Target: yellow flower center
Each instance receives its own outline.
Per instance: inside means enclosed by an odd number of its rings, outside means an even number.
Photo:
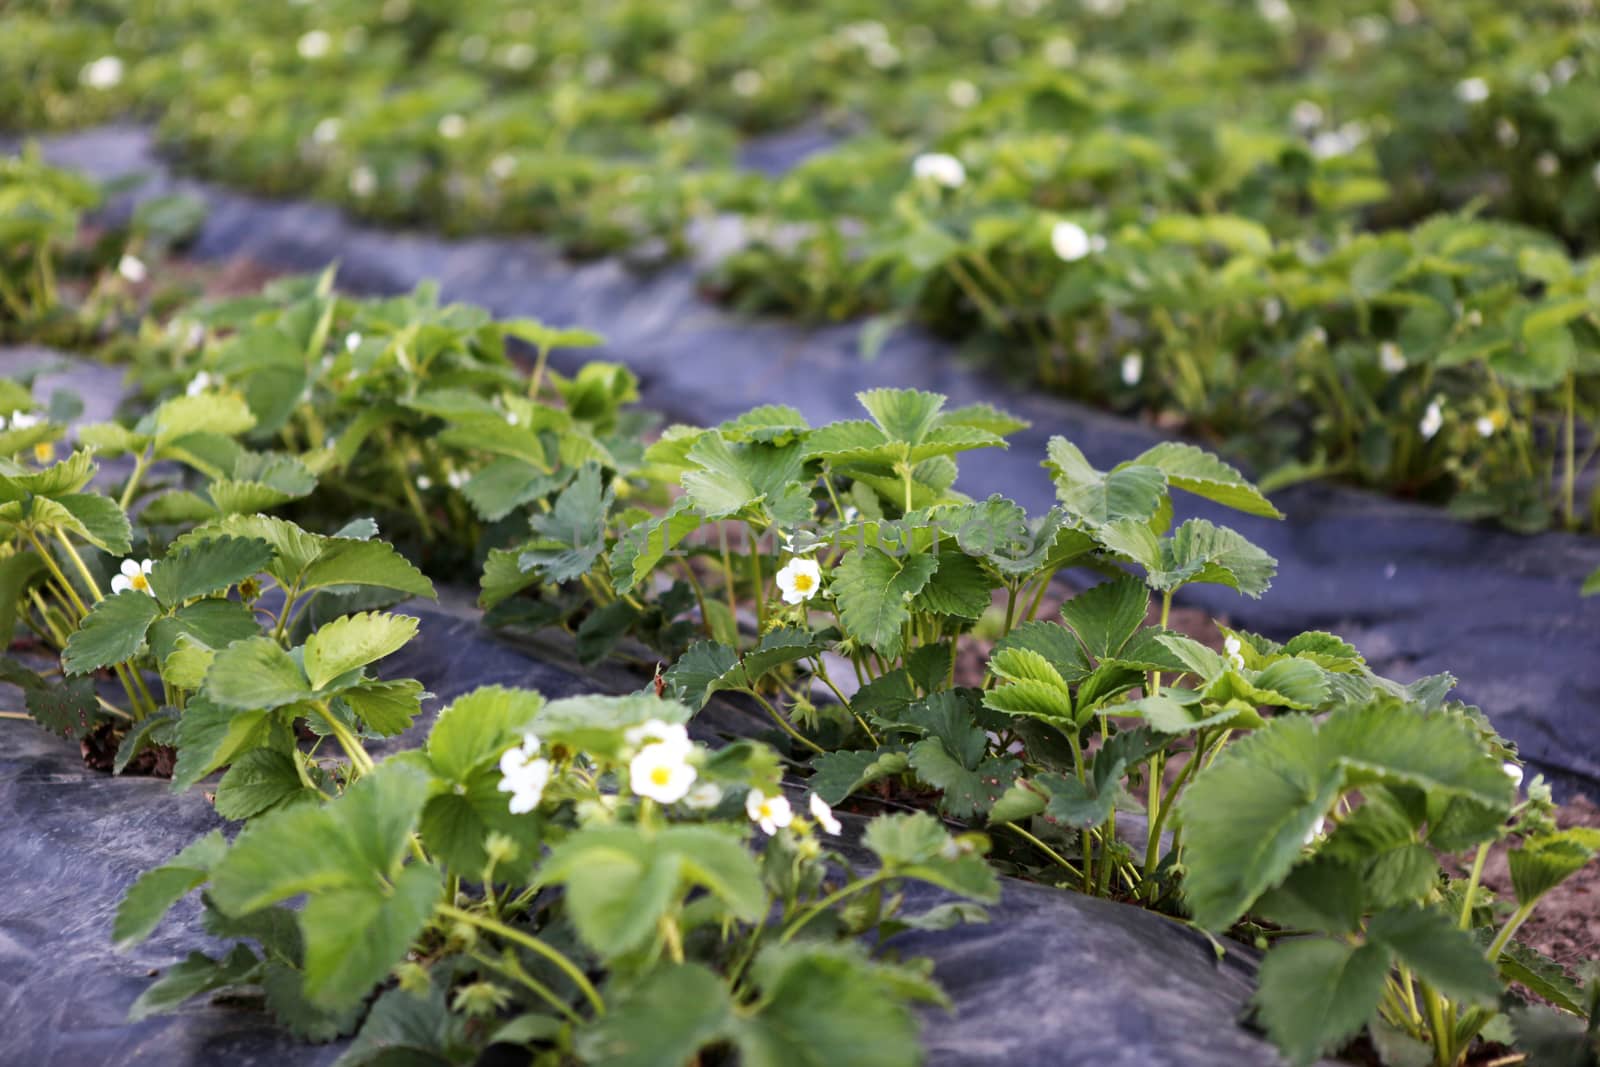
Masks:
[[[650,771],[650,779],[653,785],[664,787],[669,784],[671,777],[671,769],[665,766],[657,766]]]
[[[771,818],[773,814],[771,803],[767,801],[763,801],[759,806],[758,810],[760,814],[761,818]]]
[[[793,583],[796,591],[800,592],[804,592],[808,591],[812,588],[814,580],[808,573],[796,573],[793,577]]]
[[[133,576],[130,580],[130,587],[134,590],[144,592],[149,591],[149,585],[147,577],[142,573]]]
[[[41,442],[33,446],[34,455],[37,462],[42,464],[50,462],[54,459],[55,452],[54,445],[50,442]]]

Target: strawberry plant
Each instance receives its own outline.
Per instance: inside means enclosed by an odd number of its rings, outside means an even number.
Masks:
[[[147,937],[173,902],[200,887],[208,929],[239,942],[219,958],[196,952],[147,989],[131,1009],[136,1019],[214,992],[253,988],[283,1025],[313,1041],[356,1032],[342,1063],[372,1063],[396,1050],[465,1062],[492,1044],[516,1045],[575,1062],[680,1062],[722,1047],[759,1062],[802,1062],[785,1048],[804,1029],[809,1056],[888,1065],[919,1062],[912,1002],[943,1003],[942,995],[916,963],[876,961],[855,937],[873,931],[939,926],[973,911],[958,899],[993,900],[998,891],[978,834],[953,837],[928,814],[883,816],[867,824],[862,839],[873,869],[828,846],[841,824],[816,800],[798,814],[779,788],[777,755],[748,741],[712,753],[690,742],[683,727],[689,708],[650,696],[581,697],[547,703],[532,691],[490,688],[467,693],[440,714],[423,749],[386,759],[336,800],[297,803],[259,817],[231,843],[213,832],[131,887],[117,915],[114,937],[124,947]],[[896,888],[919,880],[947,890],[958,901],[911,913]],[[296,913],[282,903],[303,893],[306,905]]]

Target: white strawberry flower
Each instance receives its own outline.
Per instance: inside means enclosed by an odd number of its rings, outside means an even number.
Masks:
[[[919,180],[926,180],[947,188],[958,188],[966,182],[966,171],[961,161],[954,156],[946,153],[927,153],[918,156],[914,159],[912,168],[914,177]]]
[[[1404,354],[1399,345],[1392,341],[1384,341],[1379,345],[1378,350],[1379,365],[1388,374],[1398,374],[1406,369],[1407,363]]]
[[[808,807],[812,817],[824,831],[830,835],[835,836],[841,833],[842,823],[833,815],[831,807],[818,795],[814,793],[810,795]]]
[[[79,79],[81,83],[90,88],[103,91],[111,90],[121,83],[124,73],[124,62],[117,56],[107,55],[86,64],[80,72]]]
[[[957,80],[950,83],[947,89],[947,98],[953,106],[962,109],[967,109],[976,105],[980,99],[979,89],[969,80]]]
[[[325,30],[315,29],[302,35],[297,41],[296,48],[299,55],[305,59],[318,59],[328,54],[331,46],[331,36]]]
[[[1237,670],[1242,670],[1246,667],[1242,654],[1242,643],[1236,635],[1230,635],[1226,638],[1224,646],[1227,658],[1231,666]]]
[[[130,254],[124,254],[119,260],[117,267],[118,274],[127,281],[133,284],[139,284],[146,280],[148,273],[146,266],[139,258]]]
[[[764,86],[764,78],[759,71],[752,69],[744,69],[735,73],[731,79],[730,85],[735,94],[744,98],[754,97],[760,93]]]
[[[1554,177],[1560,171],[1560,160],[1553,152],[1544,151],[1536,159],[1536,170],[1539,175],[1546,178]]]
[[[206,371],[202,370],[195,375],[187,385],[185,391],[186,395],[191,397],[200,395],[215,384],[216,380]]]
[[[441,117],[437,125],[437,130],[442,137],[452,140],[460,138],[466,132],[466,121],[461,115],[452,113]]]
[[[10,427],[14,430],[23,430],[32,428],[44,421],[41,417],[35,414],[20,410],[15,410],[10,417]],[[0,417],[0,429],[4,429],[6,425],[6,420]]]
[[[721,788],[712,782],[697,782],[684,797],[684,802],[687,807],[696,810],[709,810],[714,808],[721,802],[723,794]]]
[[[466,485],[471,476],[465,471],[459,470],[451,470],[447,476],[447,482],[451,489],[456,490],[460,490]]]
[[[1476,431],[1480,437],[1485,438],[1493,437],[1498,428],[1496,419],[1491,415],[1482,415],[1475,420],[1474,425]]]
[[[1419,431],[1425,440],[1433,438],[1443,426],[1442,408],[1441,403],[1437,398],[1429,403],[1419,424]]]
[[[1054,224],[1051,233],[1051,246],[1056,255],[1063,261],[1074,262],[1087,256],[1094,250],[1092,238],[1083,227],[1074,222],[1062,220]]]
[[[746,798],[746,810],[749,818],[759,826],[764,833],[770,836],[775,834],[778,829],[789,826],[792,820],[792,809],[786,797],[781,794],[770,796],[766,795],[759,790],[751,789]]]
[[[696,780],[697,771],[687,758],[693,748],[671,743],[658,743],[646,744],[630,761],[629,770],[630,787],[635,794],[666,804],[675,803],[685,798]]]
[[[531,732],[524,735],[522,744],[503,753],[498,766],[502,777],[497,787],[498,791],[512,793],[508,809],[515,814],[529,813],[537,808],[552,775],[552,765],[549,760],[539,757],[540,742],[537,736]]]
[[[1291,116],[1294,125],[1304,131],[1309,131],[1320,126],[1324,120],[1324,113],[1322,108],[1312,100],[1300,100],[1292,107]]]
[[[111,587],[115,594],[132,590],[155,596],[147,579],[153,567],[153,560],[147,559],[140,561],[129,558],[121,561],[119,569],[120,573],[112,578]]]
[[[1488,83],[1482,77],[1470,77],[1457,83],[1454,90],[1457,98],[1464,103],[1475,105],[1487,100],[1490,94]]]
[[[313,143],[325,145],[337,142],[341,129],[341,121],[335,117],[324,117],[314,127],[312,133]]]
[[[358,332],[351,332],[346,335],[344,342],[347,351],[352,352],[362,343],[362,335]]]
[[[652,744],[662,744],[686,750],[692,746],[686,726],[680,723],[671,723],[658,719],[652,719],[628,728],[624,733],[625,743],[630,747],[636,748],[640,746]]]
[[[1507,761],[1502,764],[1502,770],[1513,782],[1519,788],[1524,780],[1524,771],[1522,767],[1513,762]]]
[[[812,598],[821,588],[822,578],[820,566],[814,559],[796,557],[790,560],[776,575],[776,581],[785,602],[789,604],[799,604]]]
[[[1138,385],[1142,377],[1143,369],[1143,362],[1142,355],[1138,353],[1128,353],[1123,356],[1120,365],[1120,373],[1121,379],[1126,386],[1131,387]]]
[[[371,197],[377,190],[377,176],[369,166],[363,164],[354,168],[349,175],[348,184],[350,192],[359,198],[365,199]]]
[[[429,476],[425,475],[418,475],[415,480],[416,487],[420,490],[427,491],[432,488],[432,480]]]

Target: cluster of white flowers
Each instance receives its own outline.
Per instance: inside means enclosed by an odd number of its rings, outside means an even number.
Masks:
[[[1226,639],[1224,645],[1227,659],[1231,667],[1236,670],[1245,670],[1245,663],[1242,654],[1242,643],[1238,637],[1230,634]]]
[[[113,89],[121,83],[124,75],[124,63],[118,56],[108,55],[99,58],[87,64],[81,69],[79,77],[80,83],[90,88],[102,91]]]
[[[503,753],[499,765],[502,778],[497,789],[512,794],[508,809],[513,813],[522,814],[536,810],[551,779],[553,767],[549,760],[540,757],[540,740],[533,732],[524,733],[522,744]]]
[[[14,410],[9,417],[0,416],[0,430],[10,429],[15,430],[25,430],[39,425],[43,420],[40,416],[21,410]]]
[[[927,181],[946,188],[958,188],[966,182],[966,170],[961,161],[954,156],[946,153],[927,153],[918,156],[914,159],[912,168],[914,177],[918,180]]]
[[[147,559],[140,561],[129,558],[121,561],[118,575],[114,576],[111,583],[111,588],[114,593],[120,593],[132,590],[155,596],[147,579],[153,567],[153,560]]]
[[[797,557],[790,560],[776,575],[776,581],[784,602],[792,605],[808,601],[820,591],[822,584],[821,566],[813,559]]]

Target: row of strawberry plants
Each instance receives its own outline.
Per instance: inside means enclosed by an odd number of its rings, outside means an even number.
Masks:
[[[612,3],[538,17],[494,1],[438,12],[396,2],[374,14],[360,4],[251,13],[132,4],[115,23],[99,10],[14,16],[19,117],[65,123],[153,107],[170,142],[205,173],[275,191],[314,189],[378,220],[552,232],[577,252],[622,251],[644,260],[685,251],[689,221],[711,210],[741,214],[751,243],[713,267],[709,285],[744,306],[826,317],[876,313],[869,344],[908,319],[965,339],[988,358],[1118,409],[1152,408],[1270,473],[1266,485],[1334,475],[1426,498],[1521,529],[1594,526],[1600,497],[1582,492],[1594,453],[1594,266],[1566,256],[1600,211],[1600,133],[1587,106],[1597,71],[1593,35],[1568,3],[1415,5],[1094,3],[1066,23],[1048,5],[928,0],[884,20],[850,2],[792,7],[748,3],[733,12],[689,0],[673,4]],[[816,119],[870,130],[771,181],[733,168],[738,135]]]
[[[327,274],[183,312],[132,346],[147,397],[130,420],[72,427],[81,449],[54,463],[47,452],[68,430],[13,383],[3,471],[7,605],[65,674],[9,666],[35,717],[67,733],[112,721],[123,766],[152,744],[176,747],[179,789],[223,768],[216,810],[251,824],[231,845],[210,836],[132,890],[118,921],[119,940],[146,935],[170,902],[204,884],[211,929],[256,942],[217,959],[194,957],[153,988],[136,1010],[153,1011],[215,989],[252,986],[308,1037],[348,1032],[383,985],[351,1056],[375,1055],[426,1004],[437,1043],[461,1050],[504,1039],[588,1060],[627,1059],[663,1017],[682,1021],[670,1059],[730,1043],[756,1062],[787,1062],[778,1036],[822,1003],[841,1061],[910,1063],[908,1000],[934,995],[912,972],[866,961],[851,936],[968,916],[959,904],[916,917],[893,914],[895,880],[920,879],[983,900],[995,893],[984,850],[1000,870],[1133,902],[1269,946],[1257,1003],[1261,1024],[1298,1061],[1336,1047],[1364,1026],[1392,1053],[1460,1063],[1475,1039],[1583,1026],[1502,995],[1515,981],[1568,1013],[1585,1011],[1583,991],[1513,939],[1540,898],[1600,850],[1594,834],[1556,829],[1543,783],[1518,790],[1512,751],[1477,710],[1449,701],[1447,676],[1402,686],[1375,676],[1350,644],[1317,632],[1282,643],[1230,629],[1220,653],[1166,627],[1173,594],[1196,581],[1264,594],[1276,564],[1237,532],[1199,519],[1174,524],[1173,488],[1261,517],[1278,512],[1239,472],[1194,447],[1167,443],[1104,472],[1059,437],[1045,459],[1060,505],[1036,518],[1002,496],[974,502],[954,489],[960,453],[1003,445],[1020,420],[911,389],[862,393],[866,418],[812,428],[795,409],[765,406],[713,429],[672,427],[645,441],[626,370],[593,362],[569,379],[549,371],[549,349],[594,338],[412,297],[358,302],[337,295]],[[474,572],[469,553],[484,549],[482,597],[497,622],[567,627],[593,658],[639,641],[675,663],[647,696],[553,702],[499,689],[467,695],[441,715],[423,749],[376,763],[364,741],[408,729],[426,696],[419,682],[378,678],[372,665],[413,639],[416,621],[387,609],[433,586],[396,548],[375,538],[381,524],[440,576]],[[821,848],[838,802],[871,788],[970,828],[954,838],[930,815],[879,817],[863,832],[873,869]],[[773,722],[772,745],[741,741],[711,753],[687,742],[681,725],[716,692],[739,694]],[[1517,903],[1502,908],[1480,882],[1488,847],[1510,836]],[[1039,618],[1054,576],[1067,567],[1108,578]],[[390,932],[381,944],[351,942],[354,912]],[[125,474],[97,492],[94,456],[120,459]],[[778,788],[808,775],[807,818]],[[987,656],[982,679],[957,674],[962,651]],[[531,374],[506,355],[510,338],[531,342]],[[737,843],[753,824],[772,839],[754,856]],[[1463,854],[1469,877],[1451,877],[1441,859]],[[309,904],[292,918],[278,905],[304,892]],[[886,990],[890,1007],[852,1013]],[[349,518],[352,499],[380,521]]]

